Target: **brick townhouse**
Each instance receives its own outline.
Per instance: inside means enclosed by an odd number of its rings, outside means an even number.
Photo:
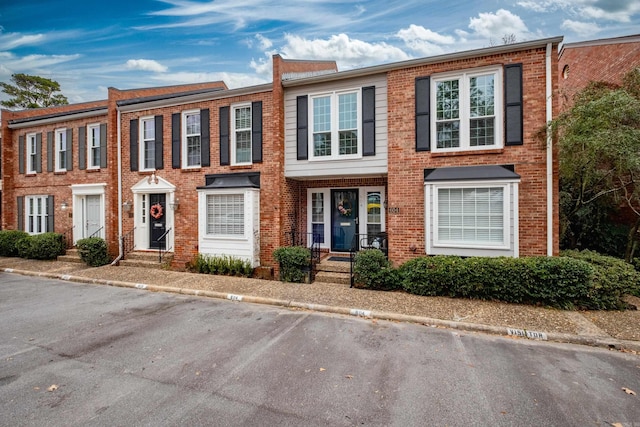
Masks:
[[[134,250],[152,251],[163,245],[173,256],[172,267],[181,269],[198,254],[229,255],[249,260],[253,266],[274,267],[273,249],[290,243],[291,236],[305,236],[308,243],[314,241],[326,252],[347,252],[355,240],[362,246],[383,247],[395,264],[423,254],[446,254],[498,256],[553,255],[558,253],[557,160],[551,143],[535,137],[557,108],[559,37],[338,72],[335,62],[286,60],[277,55],[273,57],[273,83],[229,90],[223,82],[122,91],[110,87],[106,101],[16,112],[2,111],[3,204],[2,227],[36,233],[51,231],[71,233],[73,241],[93,234],[106,238],[113,256],[122,256],[124,236]]]

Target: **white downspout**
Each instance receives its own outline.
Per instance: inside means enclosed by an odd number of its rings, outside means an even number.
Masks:
[[[117,111],[117,156],[118,190],[118,228],[119,250],[119,255],[110,265],[116,265],[124,257],[124,251],[122,235],[123,234],[122,225],[122,175],[121,130],[121,113],[119,109]]]
[[[553,256],[553,168],[553,157],[552,134],[548,131],[547,133],[546,152],[547,204],[547,256]],[[548,43],[546,49],[546,116],[547,126],[553,120],[552,101],[552,43]]]

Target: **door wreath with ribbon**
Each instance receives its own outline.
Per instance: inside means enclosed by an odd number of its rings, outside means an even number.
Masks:
[[[163,215],[163,209],[161,204],[157,203],[150,207],[150,214],[155,220],[160,219]]]

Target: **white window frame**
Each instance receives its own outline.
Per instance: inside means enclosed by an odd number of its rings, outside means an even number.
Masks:
[[[100,123],[96,123],[87,125],[87,169],[100,169],[101,144],[102,144],[101,138],[100,127]],[[94,158],[93,154],[96,149],[98,153],[98,160],[97,164],[94,164]]]
[[[318,161],[344,159],[353,159],[362,158],[363,145],[362,130],[362,101],[361,88],[354,88],[342,90],[310,94],[308,99],[308,119],[309,139],[308,143],[309,157],[310,161]],[[356,154],[339,154],[339,95],[356,94],[357,110],[356,127],[358,142]],[[330,115],[331,149],[331,155],[327,156],[316,156],[314,146],[314,109],[313,102],[315,98],[330,97],[330,105],[331,111]]]
[[[252,107],[251,103],[242,103],[242,104],[231,105],[231,160],[232,158],[231,165],[248,165],[252,164],[252,128],[253,124]],[[245,162],[239,162],[237,159],[237,133],[249,131],[249,160]],[[250,124],[248,128],[244,128],[240,129],[236,128],[236,121],[235,116],[237,110],[246,108],[250,109],[249,110]]]
[[[67,135],[66,128],[56,129],[54,135],[54,139],[55,167],[55,172],[63,172],[67,171],[66,158],[67,145],[66,136]],[[66,160],[63,168],[60,163],[62,158]]]
[[[36,133],[30,133],[26,135],[26,168],[27,174],[33,174],[37,173],[37,140]]]
[[[33,235],[41,234],[47,232],[47,221],[49,213],[48,210],[48,196],[39,195],[35,196],[25,196],[25,207],[24,218],[25,220],[24,229],[28,234]],[[38,199],[41,203],[42,212],[36,212]],[[41,231],[36,230],[38,222],[41,229]],[[34,228],[31,227],[32,223],[31,218],[34,217],[33,224]],[[31,213],[31,208],[33,208],[34,213]]]
[[[201,114],[200,110],[188,110],[182,112],[181,117],[181,130],[182,160],[182,169],[192,169],[201,168],[202,160],[202,125],[200,115]],[[198,163],[193,165],[188,165],[188,161],[187,138],[196,135],[199,137],[200,145],[200,159]],[[199,120],[200,132],[196,134],[187,134],[187,116],[191,115],[197,115]]]
[[[156,170],[155,165],[155,116],[146,116],[139,119],[139,152],[139,171],[152,171]],[[153,162],[153,167],[146,167],[146,146],[147,142],[153,144],[154,150]],[[152,139],[145,139],[144,128],[144,124],[149,121],[152,123],[153,135]]]
[[[438,74],[431,77],[431,98],[430,103],[431,119],[431,152],[442,152],[473,151],[503,148],[503,135],[504,131],[503,114],[503,76],[502,67],[485,67],[461,71]],[[494,76],[494,145],[470,146],[470,78],[484,76],[490,74]],[[459,99],[460,147],[437,148],[437,84],[444,81],[448,81],[458,79],[460,95]]]
[[[209,238],[242,239],[246,239],[247,229],[246,225],[247,221],[246,221],[248,213],[247,206],[247,200],[244,192],[239,192],[218,192],[211,194],[205,194],[204,198],[205,202],[205,222],[204,226],[205,230],[205,236]],[[221,197],[239,197],[242,201],[242,233],[216,233],[215,231],[211,232],[209,230],[210,225],[214,225],[209,222],[209,202],[210,198],[216,199]]]

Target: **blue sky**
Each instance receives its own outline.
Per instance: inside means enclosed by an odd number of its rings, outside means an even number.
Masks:
[[[501,44],[504,35],[515,34],[517,42],[562,35],[567,43],[640,33],[640,0],[485,0],[481,1],[383,0],[298,0],[288,1],[262,0],[113,0],[102,1],[56,0],[1,0],[0,5],[0,81],[9,82],[12,73],[25,73],[43,76],[58,81],[70,102],[80,102],[106,98],[109,85],[122,89],[222,80],[232,89],[271,81],[271,57],[275,52],[292,59],[335,59],[340,70]]]

